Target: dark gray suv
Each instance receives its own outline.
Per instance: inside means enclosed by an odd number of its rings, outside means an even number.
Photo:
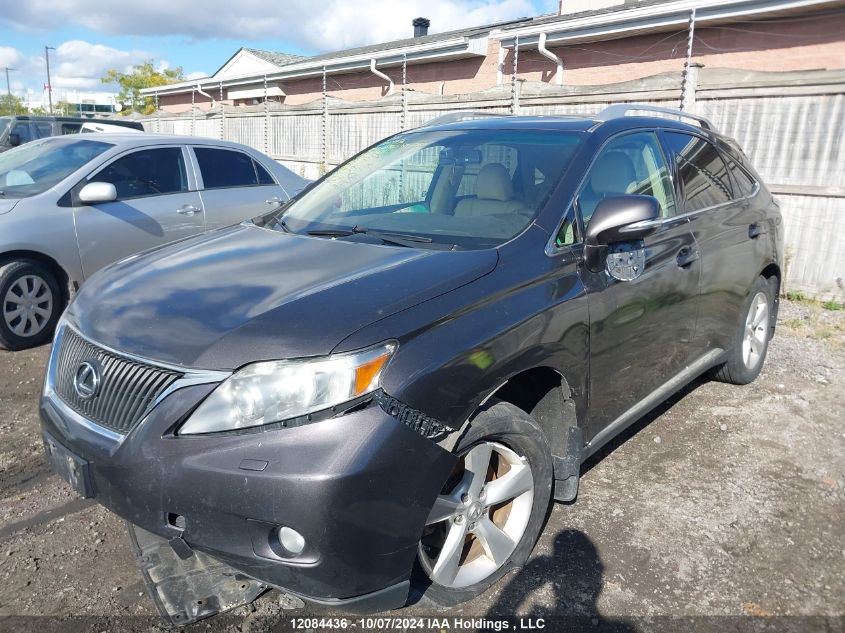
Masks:
[[[280,209],[247,222],[122,261],[90,278],[57,327],[41,405],[44,440],[51,462],[81,495],[94,498],[129,522],[132,547],[159,610],[173,623],[186,623],[249,601],[269,587],[351,611],[385,610],[418,601],[450,606],[478,595],[527,559],[541,531],[552,500],[575,499],[581,463],[667,396],[704,372],[734,384],[747,384],[760,373],[774,329],[783,264],[781,217],[777,205],[739,148],[699,118],[693,126],[666,117],[629,115],[629,108],[616,105],[594,118],[501,117],[434,125],[390,137],[346,162]]]

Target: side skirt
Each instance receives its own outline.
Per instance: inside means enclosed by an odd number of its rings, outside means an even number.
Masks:
[[[616,436],[698,376],[719,363],[724,357],[726,353],[723,349],[717,348],[709,351],[622,414],[593,437],[590,441],[586,443],[582,452],[582,462],[594,454]]]

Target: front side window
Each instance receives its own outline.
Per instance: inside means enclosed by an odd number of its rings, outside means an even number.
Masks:
[[[11,134],[17,135],[20,144],[27,143],[35,139],[29,122],[18,122],[12,127]]]
[[[725,163],[716,148],[706,140],[689,134],[676,132],[666,132],[665,137],[670,151],[674,155],[679,178],[684,190],[686,201],[686,212],[692,212],[728,202],[734,197]]]
[[[618,137],[610,141],[603,149],[591,167],[578,198],[578,203],[585,227],[599,203],[607,198],[623,195],[647,195],[655,197],[660,204],[662,218],[676,215],[677,210],[668,168],[655,132],[638,132]]]
[[[55,138],[37,141],[14,148],[0,155],[0,197],[24,197],[39,194],[56,185],[97,156],[111,148],[112,144],[91,140],[72,140]]]
[[[123,199],[183,192],[188,190],[186,172],[182,149],[169,147],[140,150],[133,152],[114,161],[88,180],[95,182],[107,182],[114,185],[119,199]]]
[[[582,138],[582,133],[492,129],[488,130],[419,131],[402,134],[386,140],[336,169],[304,195],[293,202],[283,213],[284,230],[322,235],[346,232],[352,235],[362,232],[399,233],[417,238],[417,244],[443,244],[466,249],[494,247],[514,237],[530,224],[543,205],[548,194],[561,178]]]
[[[214,148],[193,147],[203,180],[204,189],[251,186],[262,184],[274,184],[268,173],[249,156],[241,152]]]

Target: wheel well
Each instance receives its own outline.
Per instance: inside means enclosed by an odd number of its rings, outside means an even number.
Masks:
[[[493,397],[510,403],[529,414],[543,430],[551,447],[553,455],[560,456],[566,453],[566,426],[577,426],[575,407],[568,384],[559,372],[549,367],[539,367],[527,370],[515,375],[493,393]]]
[[[779,293],[782,279],[779,267],[773,263],[765,267],[761,273],[761,276],[767,279],[769,283],[774,285],[775,297],[777,297]]]
[[[52,258],[46,255],[34,251],[20,250],[10,251],[0,254],[0,266],[9,262],[25,259],[36,261],[50,270],[56,277],[62,292],[63,305],[67,304],[71,294],[72,290],[70,279],[66,271]]]

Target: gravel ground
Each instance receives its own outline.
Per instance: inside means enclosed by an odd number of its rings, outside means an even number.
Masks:
[[[764,629],[845,631],[845,435],[842,386],[845,381],[845,311],[828,311],[811,304],[785,302],[764,373],[752,386],[737,387],[699,380],[648,416],[586,466],[577,502],[555,506],[531,561],[484,596],[440,616],[581,616],[587,624],[615,622],[620,630],[690,629],[695,622],[708,629],[750,620],[722,616],[751,616]],[[162,630],[131,557],[122,522],[99,506],[79,498],[46,467],[38,431],[37,403],[48,347],[16,353],[0,352],[0,546],[0,617],[0,628],[11,630]],[[286,600],[270,591],[248,608],[192,626],[189,630],[265,631],[308,610],[282,610]],[[398,614],[422,614],[413,607]]]

